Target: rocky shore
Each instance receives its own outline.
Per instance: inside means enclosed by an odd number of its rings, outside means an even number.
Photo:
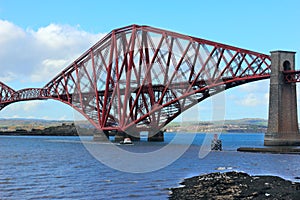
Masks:
[[[296,183],[274,176],[251,176],[245,173],[237,172],[226,172],[224,173],[214,173],[203,175],[198,176],[186,179],[180,184],[184,187],[174,188],[171,189],[170,200],[182,200],[186,199],[191,200],[201,199],[230,200],[247,200],[251,199],[256,200],[269,199],[276,200],[274,199],[296,200],[300,199],[300,183]]]

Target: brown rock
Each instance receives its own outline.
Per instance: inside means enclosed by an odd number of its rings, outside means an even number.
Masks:
[[[245,173],[233,172],[227,172],[225,173],[215,173],[203,175],[186,179],[183,183],[184,187],[176,188],[172,188],[172,193],[169,198],[173,200],[180,200],[187,199],[191,200],[196,199],[252,199],[256,200],[261,199],[277,199],[298,200],[300,196],[300,183],[294,183],[275,176],[251,176]]]

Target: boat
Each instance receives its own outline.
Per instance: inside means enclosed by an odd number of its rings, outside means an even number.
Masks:
[[[127,138],[123,138],[125,139],[119,143],[121,144],[133,144],[130,138],[128,137]]]

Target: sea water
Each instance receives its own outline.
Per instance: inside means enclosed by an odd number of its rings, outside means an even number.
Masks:
[[[167,188],[176,187],[186,178],[205,173],[231,171],[242,171],[254,175],[276,175],[296,182],[295,177],[300,177],[300,155],[251,153],[237,152],[237,148],[242,146],[257,147],[263,146],[263,134],[226,134],[219,135],[223,145],[223,151],[214,151],[199,159],[199,152],[206,134],[197,134],[192,144],[181,157],[169,165],[159,170],[146,173],[129,173],[116,170],[104,165],[91,155],[84,145],[79,137],[18,136],[0,136],[0,199],[122,199],[167,199],[170,192]],[[137,152],[154,151],[165,146],[171,141],[175,134],[171,133],[165,133],[165,142],[134,142],[133,146],[119,147],[129,151]],[[82,140],[91,141],[91,137],[87,137]]]

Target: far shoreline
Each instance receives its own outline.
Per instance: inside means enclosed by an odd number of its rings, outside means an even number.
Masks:
[[[50,132],[46,133],[46,131],[38,131],[40,132],[34,131],[11,131],[0,131],[0,136],[93,136],[93,134],[91,134],[91,131],[88,131],[85,135],[84,133],[83,135],[81,130],[80,135],[76,132],[69,133],[69,132],[62,133],[58,133]],[[225,134],[266,134],[263,132],[220,132],[222,133],[214,132],[192,132],[185,131],[187,132],[164,132],[164,134],[213,134],[211,135],[218,134],[220,135]]]

